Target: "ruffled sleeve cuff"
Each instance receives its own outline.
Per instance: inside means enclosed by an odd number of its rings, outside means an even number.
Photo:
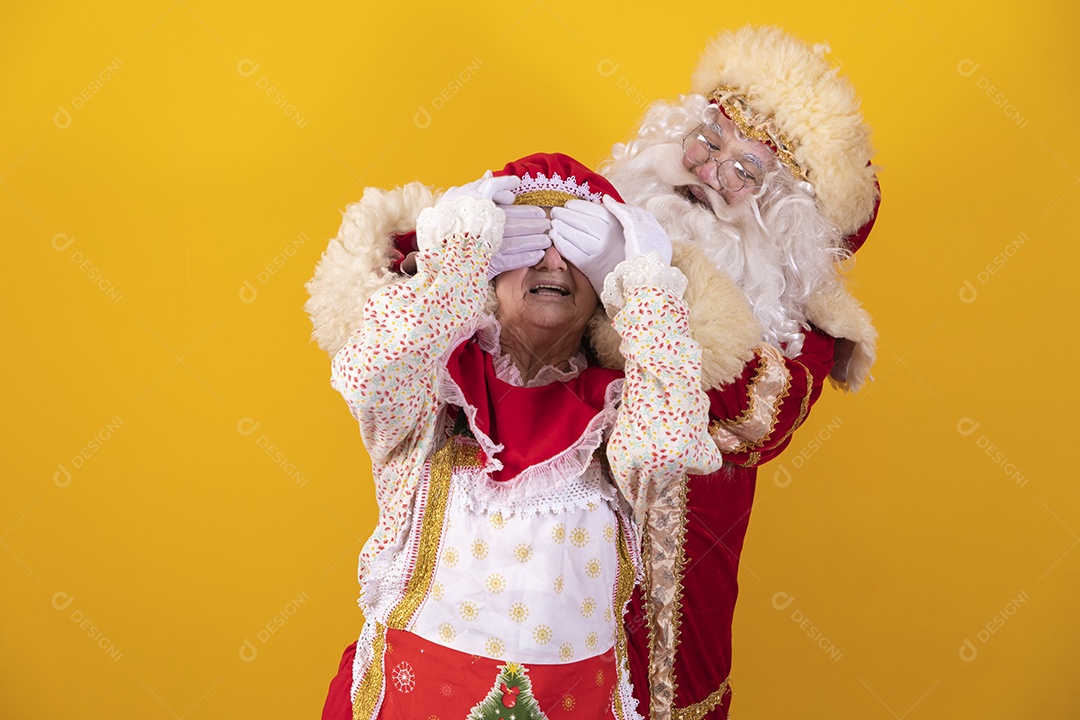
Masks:
[[[439,249],[450,237],[463,236],[475,239],[476,244],[485,248],[489,256],[500,248],[505,221],[505,213],[497,208],[492,201],[467,197],[442,202],[422,211],[417,220],[417,240],[420,251],[430,253]]]
[[[632,288],[642,286],[651,286],[666,289],[681,300],[687,286],[687,279],[681,271],[665,262],[656,252],[650,252],[619,263],[605,279],[601,300],[610,316],[614,316],[626,303],[626,298]]]

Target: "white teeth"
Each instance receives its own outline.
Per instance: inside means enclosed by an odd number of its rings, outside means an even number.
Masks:
[[[565,288],[559,286],[549,285],[536,285],[529,291],[533,294],[537,294],[542,291],[546,291],[558,293],[560,295],[565,296],[569,296],[569,291]]]

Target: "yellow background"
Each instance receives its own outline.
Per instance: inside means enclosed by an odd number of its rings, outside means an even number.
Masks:
[[[883,334],[875,384],[856,398],[829,389],[784,457],[763,469],[745,554],[735,631],[734,710],[739,718],[1079,718],[1080,499],[1076,481],[1075,270],[1079,190],[1077,9],[1065,0],[982,4],[976,12],[931,0],[711,4],[538,2],[273,4],[165,0],[142,3],[20,3],[0,12],[0,204],[4,244],[4,481],[0,514],[2,625],[0,716],[7,718],[316,718],[342,649],[359,631],[354,560],[375,519],[368,466],[354,421],[329,385],[329,360],[310,342],[303,287],[345,207],[368,185],[387,187],[416,178],[447,187],[532,151],[563,151],[594,165],[633,131],[647,101],[682,93],[707,36],[749,22],[779,24],[810,41],[826,40],[861,94],[882,167],[884,208],[852,277]]]

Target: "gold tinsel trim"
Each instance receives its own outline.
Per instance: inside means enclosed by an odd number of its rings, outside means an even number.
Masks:
[[[360,683],[357,694],[353,702],[353,720],[370,720],[375,712],[379,700],[383,692],[384,683],[383,670],[386,628],[380,623],[376,623],[375,636],[372,642],[372,661]]]
[[[719,86],[708,95],[709,100],[719,105],[745,136],[751,139],[768,144],[782,163],[800,180],[808,181],[808,171],[800,166],[794,155],[798,147],[796,142],[784,135],[778,127],[775,118],[768,114],[755,112],[746,96],[739,93],[737,88],[729,86]]]
[[[480,457],[480,449],[478,445],[473,444],[455,443],[452,465],[455,469],[464,467],[473,468],[477,468],[482,465]]]
[[[460,455],[455,439],[451,438],[431,459],[426,504],[423,515],[416,560],[402,599],[390,613],[387,621],[390,628],[405,631],[413,616],[428,593],[434,577],[449,494],[451,477],[456,457]]]
[[[548,190],[535,190],[522,193],[515,198],[514,205],[533,205],[547,207],[563,207],[569,200],[580,199],[570,193],[550,189]]]

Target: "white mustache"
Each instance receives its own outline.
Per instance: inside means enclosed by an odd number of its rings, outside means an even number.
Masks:
[[[672,189],[680,187],[694,187],[701,188],[714,215],[723,220],[730,220],[731,214],[727,203],[717,190],[703,181],[694,173],[683,167],[683,151],[680,144],[673,143],[663,143],[643,149],[632,161],[637,167],[647,168],[653,178],[667,185]]]

